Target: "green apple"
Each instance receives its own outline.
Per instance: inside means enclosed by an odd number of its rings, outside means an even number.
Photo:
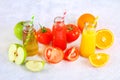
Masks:
[[[25,65],[28,70],[35,72],[41,71],[44,67],[45,63],[44,61],[31,60],[27,60],[29,61],[26,61]]]
[[[9,48],[8,53],[9,61],[13,62],[17,64],[21,64],[25,62],[27,55],[27,53],[25,49],[22,45],[18,44],[11,44]]]
[[[23,29],[25,21],[20,21],[22,22],[18,22],[15,26],[14,29],[14,33],[16,37],[20,40],[22,40],[23,33]]]

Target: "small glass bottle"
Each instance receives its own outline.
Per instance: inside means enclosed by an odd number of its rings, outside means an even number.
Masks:
[[[59,17],[59,16],[54,19],[53,29],[52,27],[53,35],[53,39],[52,43],[53,47],[57,47],[63,50],[65,50],[67,46],[66,34],[66,30],[64,22],[64,18],[63,17]]]
[[[96,42],[96,33],[95,26],[92,25],[94,24],[88,23],[89,24],[85,26],[83,32],[82,31],[82,36],[80,46],[80,54],[84,57],[88,57],[92,54],[95,54]]]
[[[27,52],[27,56],[33,56],[37,54],[38,54],[39,47],[38,44],[35,34],[35,29],[34,29],[32,24],[32,28],[29,24],[29,22],[26,22],[23,30],[23,44]]]

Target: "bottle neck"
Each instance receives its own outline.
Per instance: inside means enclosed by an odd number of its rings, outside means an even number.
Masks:
[[[91,23],[85,23],[84,31],[85,30],[95,30],[95,25],[94,25]]]
[[[27,32],[32,31],[33,31],[33,25],[30,25],[30,21],[26,21],[24,24],[24,26],[23,31],[27,33]]]
[[[54,22],[55,23],[64,23],[64,18],[60,16],[56,16],[58,17],[55,17]]]

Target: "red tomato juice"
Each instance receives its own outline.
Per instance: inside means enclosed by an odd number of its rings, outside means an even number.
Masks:
[[[52,46],[55,47],[59,48],[63,50],[65,50],[67,46],[66,32],[65,24],[64,23],[64,19],[61,17],[56,17],[54,21],[54,24],[52,29],[53,37]]]

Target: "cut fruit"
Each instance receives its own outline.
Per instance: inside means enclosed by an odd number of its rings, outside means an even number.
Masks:
[[[44,52],[44,56],[45,60],[49,63],[54,64],[61,62],[63,59],[64,55],[63,51],[59,48],[56,48],[49,46],[47,47],[46,48]]]
[[[104,53],[100,53],[96,54],[93,54],[89,56],[89,60],[91,64],[95,67],[99,67],[103,66],[107,63],[109,59],[109,55]]]
[[[91,14],[90,13],[86,13],[82,15],[78,18],[78,19],[77,23],[79,28],[81,29],[82,32],[83,30],[86,22],[89,23],[93,23],[95,21],[95,17]],[[96,22],[96,24],[97,24],[97,23]]]
[[[96,47],[100,49],[105,49],[110,47],[110,45],[111,47],[114,41],[114,36],[112,32],[110,30],[106,29],[100,29],[102,30],[98,30],[96,33]]]
[[[41,71],[44,67],[45,63],[44,61],[31,60],[28,60],[25,65],[28,70],[35,72]]]
[[[70,61],[74,61],[78,59],[79,57],[79,51],[77,47],[72,47],[68,48],[65,52],[64,57],[65,60]]]
[[[21,64],[24,63],[25,60],[27,55],[26,51],[22,45],[18,44],[11,44],[9,48],[8,53],[9,61],[13,62],[17,64]]]

